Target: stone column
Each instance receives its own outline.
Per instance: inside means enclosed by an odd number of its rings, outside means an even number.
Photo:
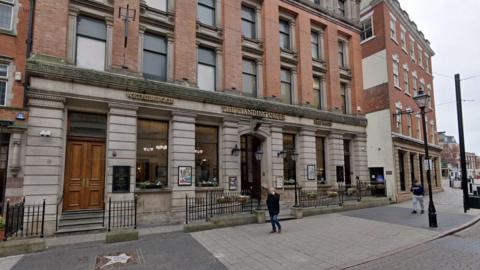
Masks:
[[[195,116],[194,114],[185,113],[174,111],[172,114],[172,118],[170,128],[170,157],[170,181],[169,186],[172,187],[171,205],[172,217],[173,221],[184,221],[185,215],[185,200],[186,196],[195,197]],[[190,166],[192,169],[192,186],[178,186],[178,166]]]
[[[46,228],[46,232],[53,232],[57,200],[62,192],[63,186],[63,174],[65,135],[65,127],[64,98],[50,96],[31,93],[29,95],[29,102],[28,133],[26,139],[23,194],[27,204],[39,204],[46,200],[46,207],[45,220],[47,221]],[[39,135],[42,130],[50,131],[51,135],[47,137]]]
[[[130,105],[110,103],[109,106],[108,124],[107,153],[107,161],[106,194],[108,194],[115,200],[132,200],[134,194],[136,178],[136,155],[137,115],[137,108]],[[112,193],[113,166],[130,166],[130,193]]]
[[[271,143],[272,167],[273,187],[277,187],[277,182],[276,184],[277,177],[281,177],[282,178],[284,177],[283,164],[283,158],[281,157],[277,157],[278,153],[283,150],[283,131],[282,127],[276,126],[272,126],[271,129]]]
[[[241,187],[240,164],[240,151],[237,156],[232,156],[232,150],[237,146],[239,150],[241,147],[240,143],[240,139],[238,131],[238,120],[231,118],[224,118],[222,128],[223,142],[221,152],[222,158],[220,159],[223,164],[223,174],[221,178],[226,184],[224,185],[224,189],[233,191],[229,185],[229,177],[237,177],[237,191],[240,191]]]
[[[328,184],[336,184],[337,180],[336,167],[340,166],[344,167],[344,142],[343,135],[338,133],[331,133],[327,138],[327,154],[326,158],[328,161],[326,170],[327,172],[326,178]]]
[[[314,179],[308,180],[307,169],[307,165],[314,165],[316,169],[316,151],[315,129],[303,128],[299,133],[297,150],[299,154],[299,159],[297,169],[297,173],[298,185],[310,189],[316,189],[317,185],[316,176],[316,170]]]
[[[23,160],[20,159],[24,154],[22,150],[25,148],[25,143],[24,134],[20,131],[14,130],[10,135],[9,155],[8,160],[8,168],[2,168],[6,169],[6,183],[5,198],[10,199],[11,202],[18,202],[22,200],[23,194],[24,171],[22,170],[23,164]],[[2,159],[8,157],[3,157],[3,152],[2,155]]]
[[[360,135],[356,135],[353,141],[353,146],[354,168],[354,175],[359,177],[360,180],[364,182],[369,182],[370,180],[369,172],[368,167],[367,150],[367,138],[365,134]]]

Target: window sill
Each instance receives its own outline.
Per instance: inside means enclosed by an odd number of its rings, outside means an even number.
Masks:
[[[153,189],[144,189],[136,188],[134,191],[135,194],[143,194],[160,193],[171,193],[172,191],[173,190],[169,188]]]
[[[296,51],[295,51],[291,49],[280,48],[281,52],[293,55],[296,55]]]
[[[360,45],[361,43],[361,45],[370,41],[376,38],[376,36],[374,35],[370,37],[362,41],[361,41]]]
[[[400,86],[394,85],[394,86],[397,90],[402,91],[402,88]]]
[[[13,37],[17,37],[17,33],[13,30],[0,29],[0,34],[4,35],[8,35]]]
[[[222,30],[223,29],[215,25],[214,26],[206,24],[203,23],[197,20],[197,26],[205,28],[211,30],[218,32],[221,32]]]
[[[402,51],[404,51],[408,56],[408,53],[407,48],[403,48],[402,46]]]
[[[283,188],[288,190],[292,190],[295,189],[295,185],[286,185],[284,184]],[[298,185],[297,184],[297,189],[299,189]]]
[[[245,41],[258,44],[260,44],[263,42],[260,39],[256,38],[252,38],[246,37],[242,35],[242,40]]]
[[[393,37],[390,37],[393,42],[398,45],[399,44],[397,40]]]
[[[405,95],[409,96],[410,98],[411,96],[411,94],[409,92],[405,92]]]
[[[195,186],[195,191],[213,191],[218,190],[222,191],[224,190],[223,188],[218,186],[216,187],[205,187]]]

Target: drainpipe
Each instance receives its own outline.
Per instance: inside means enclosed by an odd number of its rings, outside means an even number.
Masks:
[[[34,14],[35,10],[36,2],[35,0],[29,0],[29,13],[28,22],[27,45],[26,54],[25,65],[31,55],[33,42],[33,34]],[[28,104],[27,98],[27,92],[29,89],[29,84],[30,76],[28,72],[25,67],[24,86],[24,108],[26,108]]]

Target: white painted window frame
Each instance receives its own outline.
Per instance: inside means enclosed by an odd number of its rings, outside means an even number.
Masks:
[[[397,38],[397,28],[396,30],[397,21],[396,17],[391,13],[390,14],[389,28],[390,38],[396,43],[398,43]]]
[[[16,8],[16,0],[0,0],[0,5],[10,6],[11,8],[10,26],[10,28],[9,29],[5,28],[0,28],[1,29],[9,32],[14,30],[14,20],[16,12],[15,10]]]
[[[11,61],[10,63],[9,61],[0,59],[0,65],[5,66],[6,66],[6,75],[4,76],[0,76],[0,82],[6,83],[5,84],[5,92],[4,96],[3,105],[1,103],[0,106],[1,107],[7,106],[7,96],[10,85],[9,81],[11,65]]]

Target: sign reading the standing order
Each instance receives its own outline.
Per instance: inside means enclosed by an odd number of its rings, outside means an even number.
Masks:
[[[250,116],[258,117],[267,118],[275,120],[285,120],[285,116],[281,114],[270,112],[262,111],[251,109],[242,108],[227,106],[222,106],[222,112],[227,113],[239,115]]]
[[[174,100],[171,98],[153,95],[144,94],[140,93],[132,92],[127,92],[126,94],[127,98],[137,100],[151,102],[166,104],[171,105],[174,103]]]

